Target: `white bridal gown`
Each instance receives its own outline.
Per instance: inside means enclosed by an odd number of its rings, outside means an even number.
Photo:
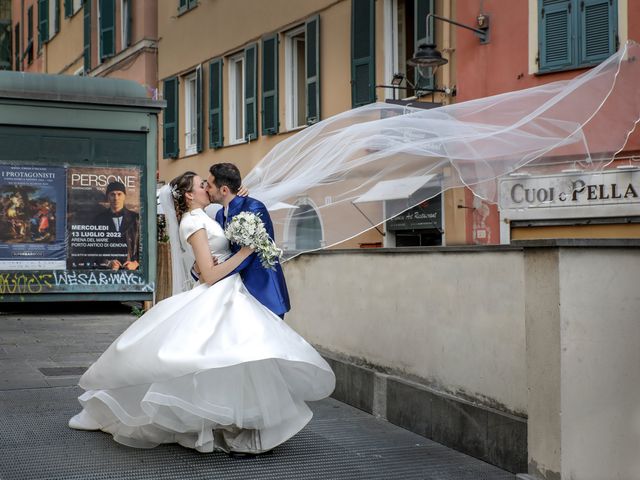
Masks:
[[[160,302],[128,328],[81,377],[79,384],[86,392],[78,398],[84,410],[70,421],[73,428],[100,429],[113,435],[114,440],[131,447],[150,448],[163,443],[176,443],[203,452],[217,450],[258,453],[272,449],[297,433],[310,421],[313,414],[304,402],[322,399],[330,395],[335,385],[335,377],[329,366],[315,350],[283,321],[260,303],[247,291],[239,275],[235,273],[213,285],[199,284],[191,290]],[[230,256],[229,246],[221,227],[200,209],[185,214],[179,228],[186,249],[191,247],[184,239],[200,228],[206,229],[212,254],[221,262]]]

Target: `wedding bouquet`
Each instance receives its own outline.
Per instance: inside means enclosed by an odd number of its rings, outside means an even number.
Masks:
[[[249,212],[239,212],[227,226],[225,230],[225,236],[230,242],[235,243],[243,247],[250,247],[257,253],[263,267],[274,270],[277,262],[282,255],[282,250],[277,247],[275,243],[269,236],[261,219],[256,214]]]

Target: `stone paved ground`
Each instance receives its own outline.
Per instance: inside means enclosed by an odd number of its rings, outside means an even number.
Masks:
[[[79,375],[135,318],[128,313],[129,306],[98,304],[39,305],[20,307],[0,304],[0,480],[79,479],[267,479],[280,480],[343,479],[382,480],[439,479],[491,480],[514,479],[513,475],[400,428],[332,399],[312,403],[315,418],[303,431],[268,455],[244,459],[233,459],[222,453],[202,454],[174,445],[166,445],[150,450],[138,450],[119,445],[103,432],[80,432],[69,429],[65,422],[80,409],[76,397],[82,392],[76,385]]]

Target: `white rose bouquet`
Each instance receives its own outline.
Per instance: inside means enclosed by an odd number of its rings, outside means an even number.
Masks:
[[[230,242],[235,243],[243,247],[251,247],[258,255],[263,267],[274,270],[277,262],[282,255],[282,251],[269,236],[261,219],[256,214],[249,212],[239,212],[227,226],[225,230],[225,236]]]

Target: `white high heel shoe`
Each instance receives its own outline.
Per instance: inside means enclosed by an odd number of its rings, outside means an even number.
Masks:
[[[99,430],[101,429],[101,425],[91,418],[87,412],[83,409],[80,413],[74,416],[69,420],[68,425],[70,428],[78,430],[84,430],[88,431]]]

